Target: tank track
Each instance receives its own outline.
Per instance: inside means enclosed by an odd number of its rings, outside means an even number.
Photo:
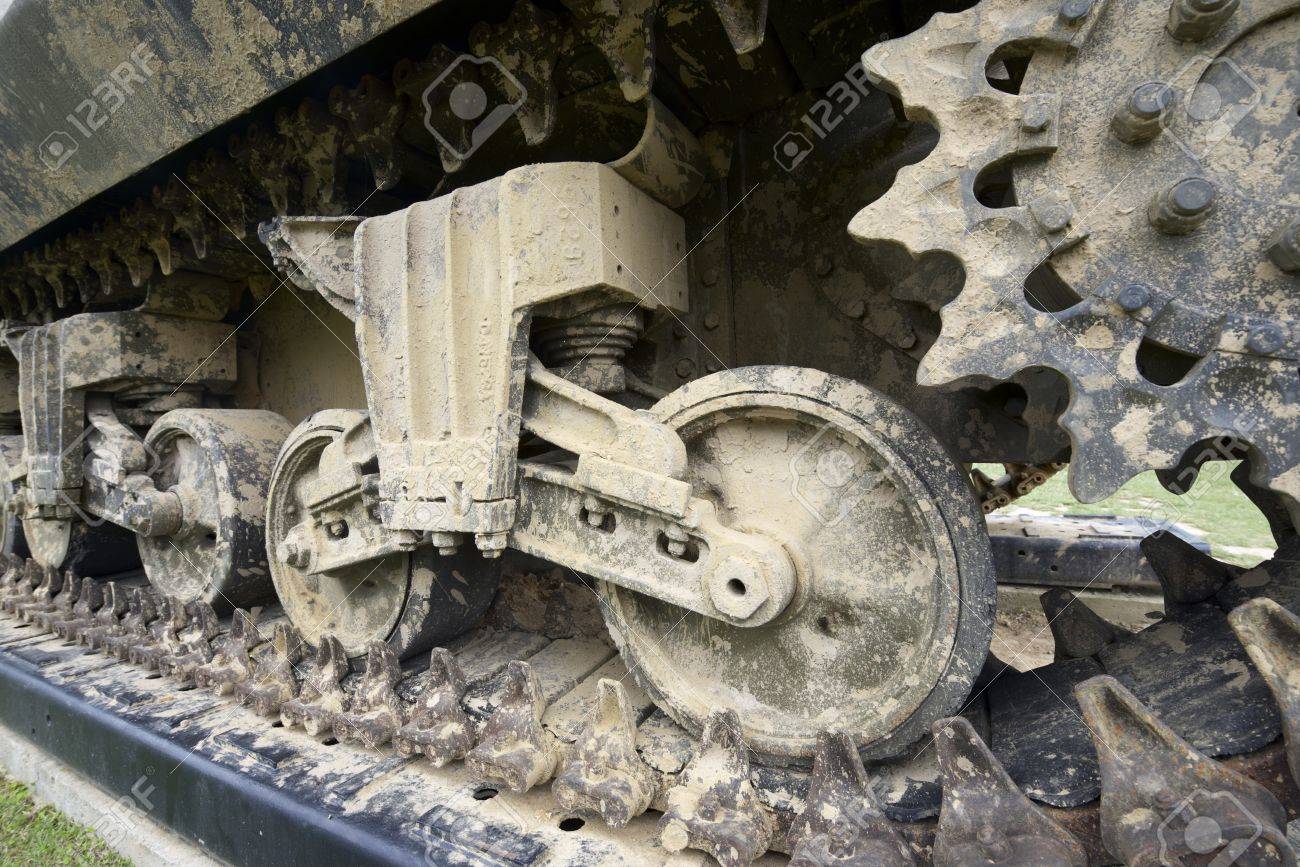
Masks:
[[[864,767],[849,742],[832,731],[822,735],[812,770],[751,764],[734,710],[716,711],[698,741],[656,709],[623,665],[604,630],[595,596],[579,582],[515,571],[479,629],[403,668],[386,646],[376,645],[355,672],[333,639],[306,648],[282,616],[258,617],[242,610],[221,622],[203,602],[183,606],[133,582],[82,581],[9,557],[1,586],[3,647],[53,654],[70,680],[103,671],[104,654],[129,662],[158,690],[185,689],[172,711],[184,720],[199,694],[246,707],[265,729],[273,722],[439,767],[460,761],[480,784],[521,793],[549,783],[561,811],[621,827],[647,810],[659,811],[659,841],[671,851],[698,847],[725,864],[747,864],[770,850],[792,854],[794,863],[961,865],[995,863],[1096,863],[1152,863],[1188,844],[1183,826],[1195,816],[1209,816],[1230,840],[1249,838],[1245,863],[1295,864],[1282,829],[1300,805],[1300,695],[1293,680],[1300,648],[1300,542],[1289,540],[1274,559],[1250,571],[1217,563],[1169,534],[1147,538],[1142,547],[1163,581],[1167,613],[1138,634],[1110,625],[1062,590],[1048,591],[1043,600],[1057,648],[1057,662],[1020,674],[993,660],[959,718],[946,719],[904,759]]]
[[[76,312],[85,304],[118,303],[126,294],[143,289],[153,275],[188,270],[276,285],[256,238],[259,224],[289,214],[368,215],[433,196],[468,164],[456,147],[467,142],[471,126],[444,108],[441,114],[423,104],[423,93],[465,51],[451,33],[446,42],[433,42],[424,58],[403,58],[387,69],[332,87],[326,96],[301,99],[241,123],[202,155],[173,166],[168,178],[120,207],[97,204],[82,226],[36,246],[0,257],[0,313],[7,320],[47,322]],[[610,137],[608,125],[629,122],[624,104],[649,100],[655,70],[657,18],[675,15],[674,26],[689,28],[698,16],[715,16],[735,52],[754,52],[763,42],[766,5],[726,0],[676,6],[665,0],[642,2],[637,10],[598,0],[568,0],[569,16],[559,16],[528,0],[519,0],[503,22],[479,21],[464,37],[470,55],[496,57],[531,96],[517,112],[519,130],[502,131],[516,164],[549,160],[545,146],[556,131],[560,98],[592,91],[609,75],[598,67],[605,63],[614,76],[610,94],[587,95],[588,104],[618,103],[616,120],[606,111],[583,121],[581,150]],[[510,84],[480,73],[474,81],[511,102]],[[632,144],[640,133],[640,124],[631,120]]]

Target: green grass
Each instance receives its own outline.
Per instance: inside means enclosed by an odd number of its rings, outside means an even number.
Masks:
[[[1157,523],[1172,520],[1203,534],[1217,558],[1243,565],[1253,565],[1269,556],[1274,544],[1264,517],[1228,478],[1236,463],[1220,462],[1205,465],[1192,491],[1186,496],[1171,494],[1162,487],[1152,472],[1134,478],[1107,500],[1090,504],[1078,503],[1069,492],[1064,471],[1030,494],[1016,501],[1013,507],[1059,515],[1086,515],[1111,514],[1129,517],[1146,517]],[[1001,468],[993,465],[980,465],[991,478],[1002,474]]]
[[[30,865],[34,867],[61,867],[67,865],[110,865],[114,867],[130,867],[130,861],[116,854],[89,829],[74,823],[50,807],[38,807],[34,802],[27,787],[4,777],[0,777],[0,865]]]

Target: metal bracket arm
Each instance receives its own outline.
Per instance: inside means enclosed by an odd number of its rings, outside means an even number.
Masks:
[[[739,532],[718,522],[712,502],[690,498],[683,521],[676,522],[652,513],[628,508],[602,513],[595,521],[587,506],[589,495],[573,474],[558,468],[523,461],[520,466],[520,512],[509,542],[512,548],[558,563],[594,577],[695,612],[740,626],[759,626],[783,612],[793,596],[797,579],[792,559],[780,543],[763,535]]]

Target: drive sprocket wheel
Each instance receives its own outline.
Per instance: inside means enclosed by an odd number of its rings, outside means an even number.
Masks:
[[[813,370],[783,367],[756,367],[719,373],[688,384],[654,406],[654,415],[679,432],[688,448],[688,478],[697,496],[713,501],[722,520],[730,526],[779,539],[797,568],[797,588],[789,607],[768,624],[751,628],[732,626],[611,585],[601,587],[611,631],[629,665],[663,709],[696,733],[716,708],[733,708],[740,714],[748,748],[779,761],[810,759],[819,733],[832,726],[850,733],[866,757],[893,756],[923,735],[932,721],[956,710],[984,662],[991,636],[995,589],[989,542],[980,513],[958,466],[916,417],[862,385]]]
[[[1062,421],[1072,441],[1070,488],[1085,503],[1102,499],[1138,472],[1233,455],[1238,446],[1249,446],[1253,483],[1284,496],[1295,521],[1300,490],[1300,375],[1296,363],[1300,332],[1300,226],[1299,5],[1293,0],[1033,0],[985,0],[964,13],[936,15],[922,30],[868,50],[863,62],[875,81],[901,98],[908,117],[936,125],[940,141],[923,161],[900,171],[891,191],[856,215],[850,231],[861,240],[890,240],[916,255],[940,249],[958,258],[966,271],[964,289],[942,312],[942,332],[919,369],[920,382],[937,385],[968,377],[1006,379],[1030,367],[1051,367],[1069,378],[1071,399]],[[1010,163],[1011,196],[993,200],[987,180]],[[1227,441],[1206,451],[1205,440]]]

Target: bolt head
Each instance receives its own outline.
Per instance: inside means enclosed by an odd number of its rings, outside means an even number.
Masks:
[[[1059,9],[1059,17],[1067,23],[1074,24],[1084,20],[1093,7],[1093,0],[1062,0]]]
[[[1053,116],[1052,107],[1044,100],[1031,99],[1024,107],[1021,120],[1023,129],[1030,132],[1042,132],[1050,126]]]
[[[715,570],[709,581],[710,597],[716,609],[722,614],[740,620],[746,619],[759,609],[768,598],[766,583],[760,577],[753,564],[741,558],[732,557],[723,561]]]
[[[1146,306],[1150,301],[1151,293],[1147,285],[1135,283],[1127,286],[1118,294],[1117,301],[1120,307],[1127,312],[1135,312]]]
[[[1212,206],[1215,196],[1214,186],[1206,179],[1199,177],[1193,177],[1180,180],[1170,189],[1169,198],[1170,205],[1176,213],[1187,216],[1192,216],[1205,212]]]
[[[832,258],[825,254],[820,254],[815,261],[815,270],[817,275],[821,277],[826,277],[831,273],[834,267],[834,262]]]
[[[1275,235],[1268,249],[1268,255],[1277,267],[1286,272],[1294,274],[1300,274],[1300,218],[1296,218]]]
[[[1134,115],[1145,120],[1157,118],[1168,109],[1173,100],[1173,91],[1168,85],[1160,82],[1147,82],[1134,89],[1127,105]]]
[[[1285,340],[1282,330],[1273,325],[1261,325],[1251,330],[1247,340],[1247,347],[1252,353],[1263,355],[1275,353],[1283,347]]]
[[[718,314],[713,312],[705,314],[704,321],[704,327],[709,330],[716,330],[720,325],[720,318]]]
[[[696,367],[694,361],[688,358],[684,358],[677,361],[674,369],[678,377],[682,379],[689,379],[695,372]]]

